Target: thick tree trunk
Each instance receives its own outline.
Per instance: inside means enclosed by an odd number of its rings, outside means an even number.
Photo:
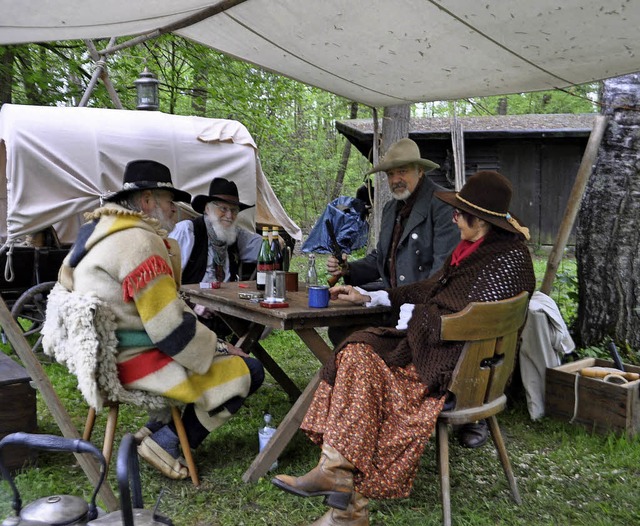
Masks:
[[[381,133],[382,141],[380,152],[381,158],[392,144],[403,138],[407,138],[409,134],[410,116],[410,104],[404,105],[389,106],[384,108],[383,120]],[[372,234],[369,247],[375,247],[380,229],[381,213],[385,203],[391,198],[391,193],[387,181],[386,174],[382,173],[376,174],[373,213],[373,219]]]
[[[576,243],[579,287],[578,332],[577,336],[580,344],[586,346],[599,343],[608,336],[618,343],[627,343],[634,348],[640,348],[640,165],[638,153],[640,149],[640,74],[634,74],[605,81],[602,101],[605,114],[611,117],[605,132],[593,173],[588,185],[580,212]]]

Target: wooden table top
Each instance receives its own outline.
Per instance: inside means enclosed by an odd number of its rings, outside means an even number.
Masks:
[[[290,306],[283,308],[265,308],[255,301],[240,298],[238,293],[257,291],[255,281],[246,282],[224,282],[219,289],[201,289],[199,284],[183,285],[180,290],[189,296],[192,302],[201,304],[216,311],[276,329],[292,330],[317,327],[342,326],[369,324],[376,327],[387,320],[391,307],[367,307],[355,305],[344,300],[330,301],[328,308],[309,308],[307,290],[287,292],[286,301]]]

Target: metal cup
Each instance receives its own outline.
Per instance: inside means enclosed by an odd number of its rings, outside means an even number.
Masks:
[[[285,271],[270,271],[266,273],[265,296],[265,301],[270,302],[283,302],[286,298],[286,288]]]

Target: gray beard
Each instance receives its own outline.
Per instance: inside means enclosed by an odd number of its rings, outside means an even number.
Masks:
[[[207,214],[207,217],[211,223],[216,236],[219,241],[223,242],[227,245],[231,245],[236,242],[238,233],[235,225],[235,221],[230,227],[224,227],[218,217],[214,214]]]
[[[398,193],[392,192],[392,198],[398,201],[401,200],[405,200],[409,198],[411,194],[409,190],[405,188],[402,192]]]
[[[162,209],[156,207],[149,216],[159,221],[161,227],[167,231],[167,232],[171,232],[175,226],[175,221],[172,220],[166,217]]]

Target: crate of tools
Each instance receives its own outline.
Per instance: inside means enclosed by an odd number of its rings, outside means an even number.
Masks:
[[[545,402],[545,415],[557,418],[581,425],[589,430],[604,434],[611,432],[632,436],[640,432],[640,367],[624,364],[624,372],[611,361],[593,358],[586,358],[546,369]]]

